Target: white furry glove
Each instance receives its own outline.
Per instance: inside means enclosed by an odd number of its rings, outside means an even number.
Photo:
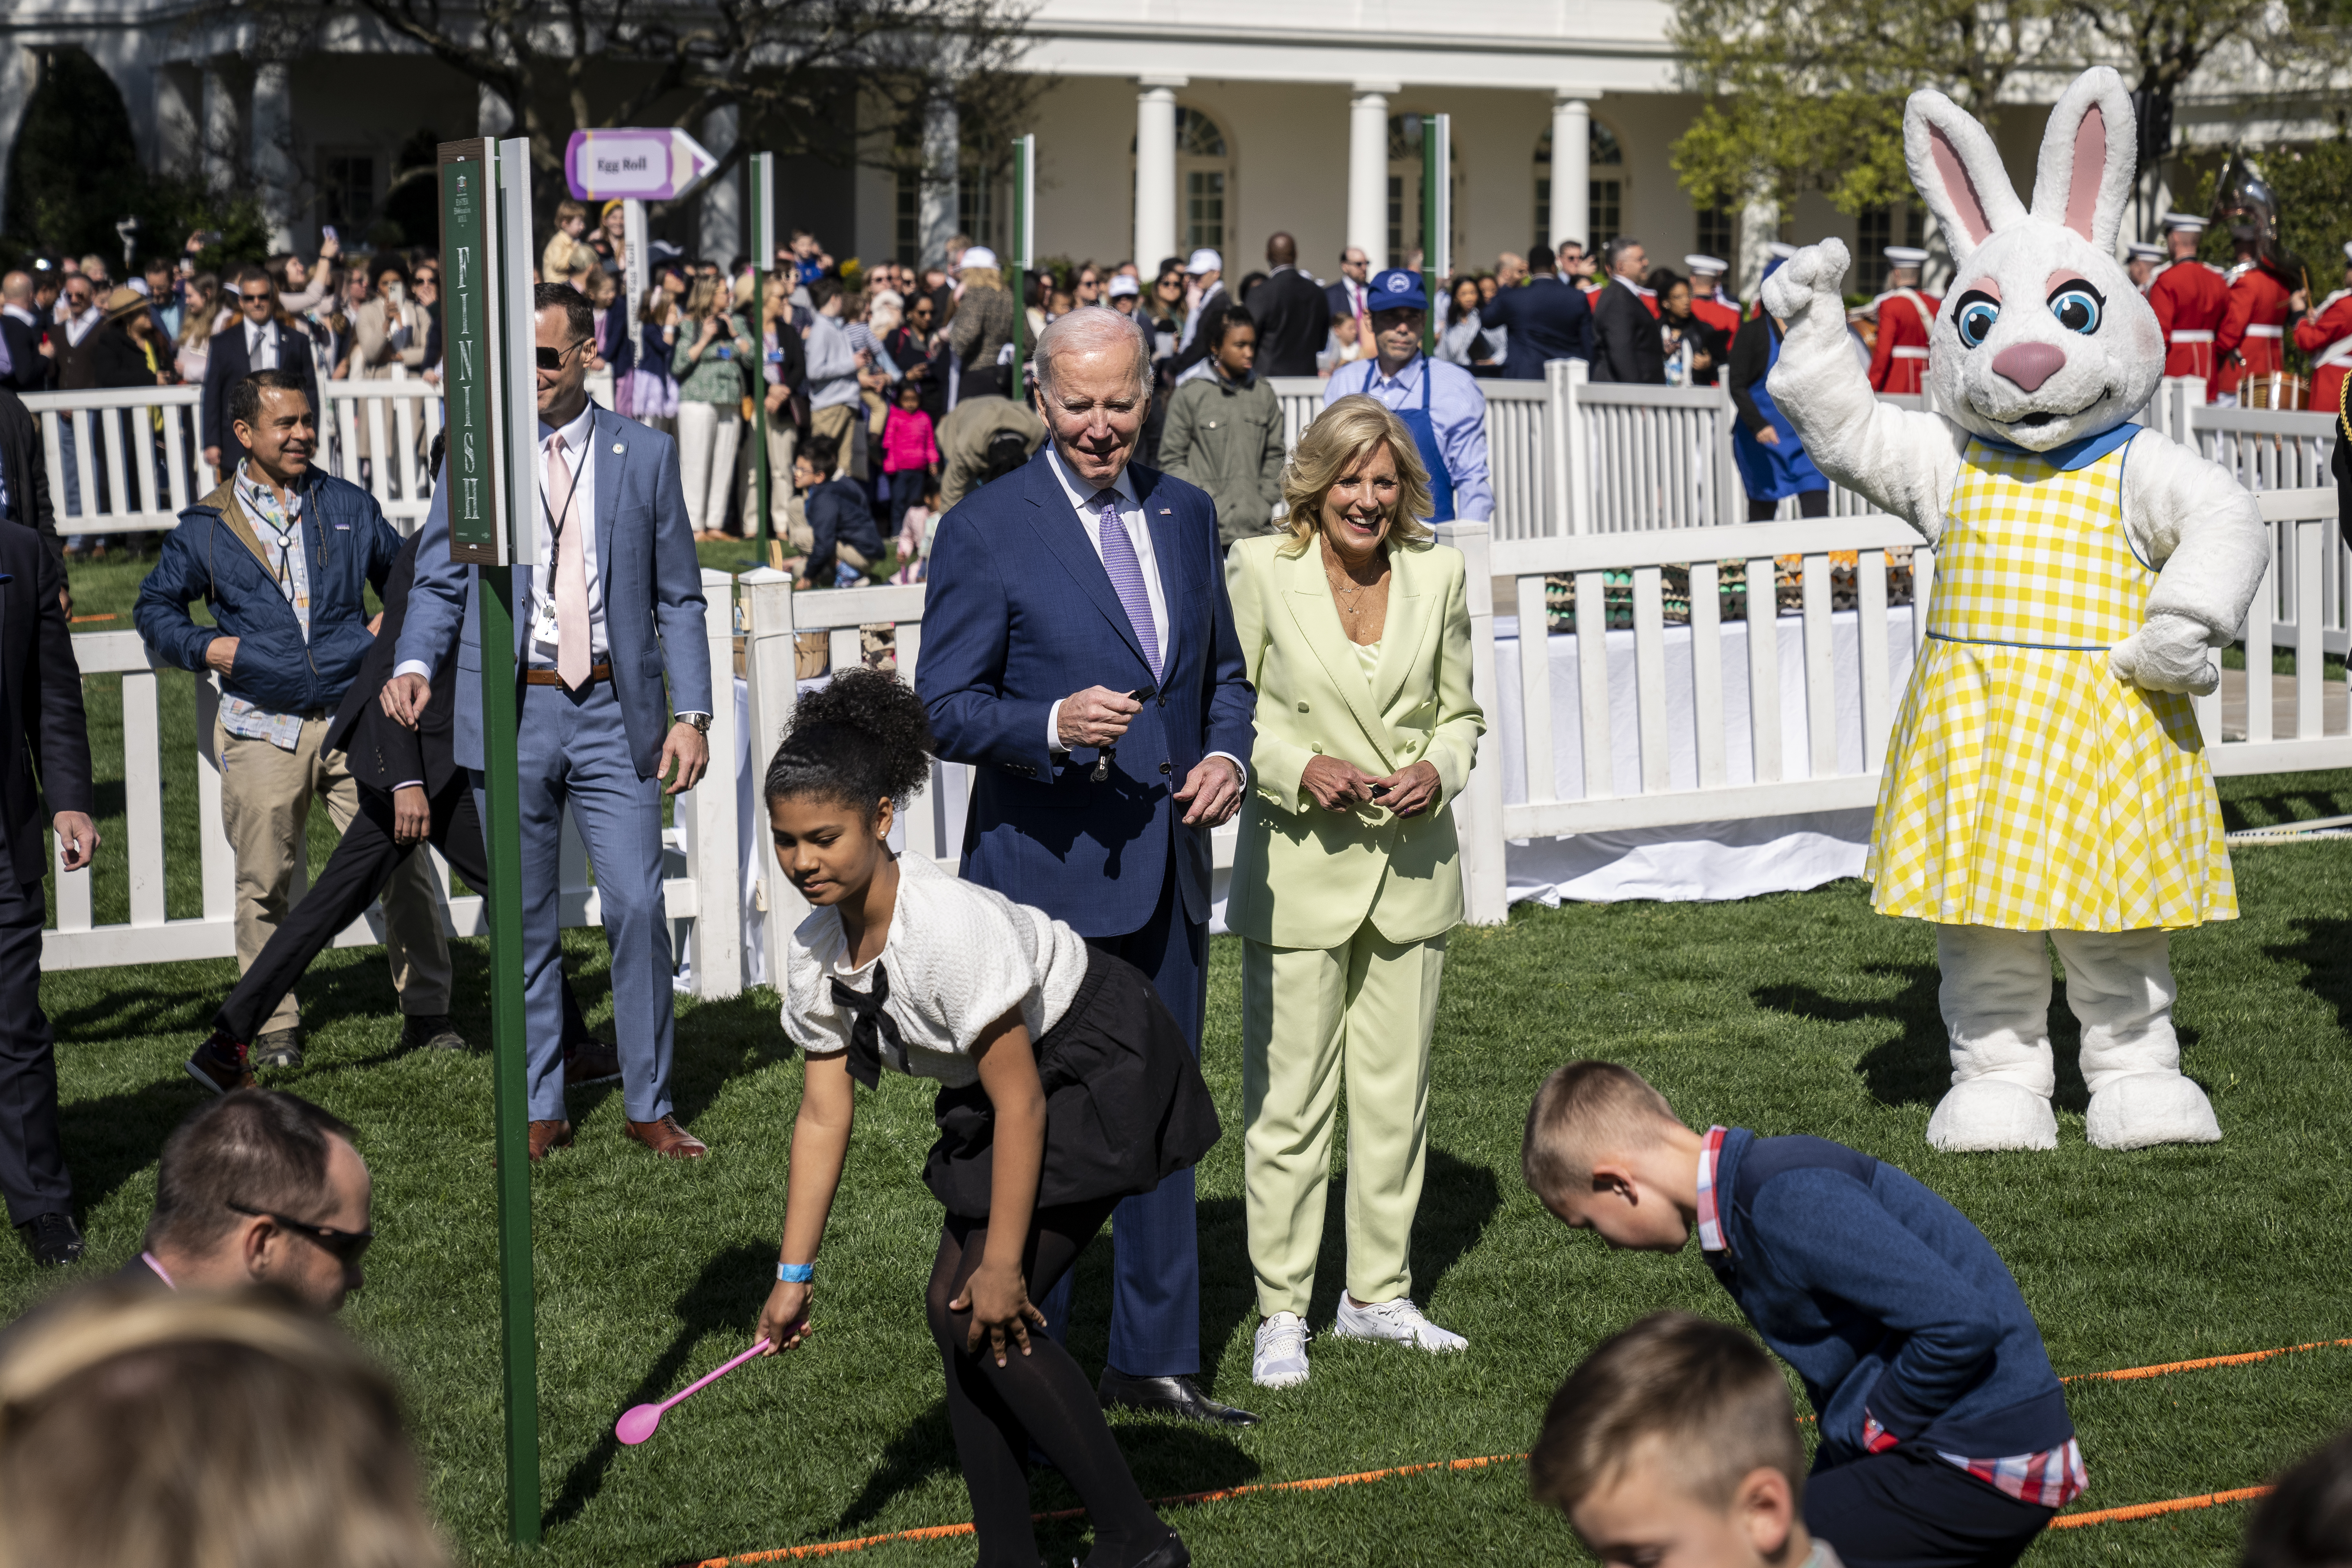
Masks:
[[[2186,692],[2200,697],[2216,690],[2221,677],[2208,655],[2210,634],[2202,623],[2183,616],[2159,613],[2150,616],[2141,628],[2108,652],[2109,669],[2119,679],[2146,690]]]
[[[1766,310],[1794,330],[1814,305],[1824,307],[1827,318],[1833,318],[1842,331],[1844,325],[1844,308],[1840,287],[1851,260],[1844,243],[1831,237],[1815,245],[1802,247],[1763,283],[1762,297]]]

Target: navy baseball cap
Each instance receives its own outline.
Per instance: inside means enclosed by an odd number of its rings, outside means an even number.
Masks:
[[[1419,275],[1410,270],[1396,268],[1376,273],[1370,280],[1366,308],[1371,314],[1389,310],[1408,308],[1424,310],[1428,310],[1428,300]]]

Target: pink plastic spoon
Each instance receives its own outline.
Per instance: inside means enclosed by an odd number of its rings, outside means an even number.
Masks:
[[[627,1410],[616,1424],[615,1434],[621,1443],[631,1446],[641,1444],[654,1435],[665,1412],[761,1353],[768,1347],[769,1341],[763,1338],[751,1347],[677,1394],[657,1404],[642,1404]]]

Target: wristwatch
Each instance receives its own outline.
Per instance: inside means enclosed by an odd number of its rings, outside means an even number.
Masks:
[[[677,715],[677,720],[692,726],[701,734],[707,736],[712,722],[712,716],[709,713],[681,712]]]

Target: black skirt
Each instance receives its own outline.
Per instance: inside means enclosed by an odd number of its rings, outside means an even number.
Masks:
[[[1166,1176],[1195,1164],[1221,1135],[1220,1124],[1196,1058],[1149,978],[1132,964],[1099,951],[1089,951],[1087,972],[1064,1016],[1036,1044],[1037,1065],[1047,1104],[1047,1122],[1037,1208],[1148,1193]],[[950,1214],[984,1220],[992,1203],[994,1111],[983,1087],[941,1088],[934,1106],[940,1137],[929,1152],[923,1180]]]

